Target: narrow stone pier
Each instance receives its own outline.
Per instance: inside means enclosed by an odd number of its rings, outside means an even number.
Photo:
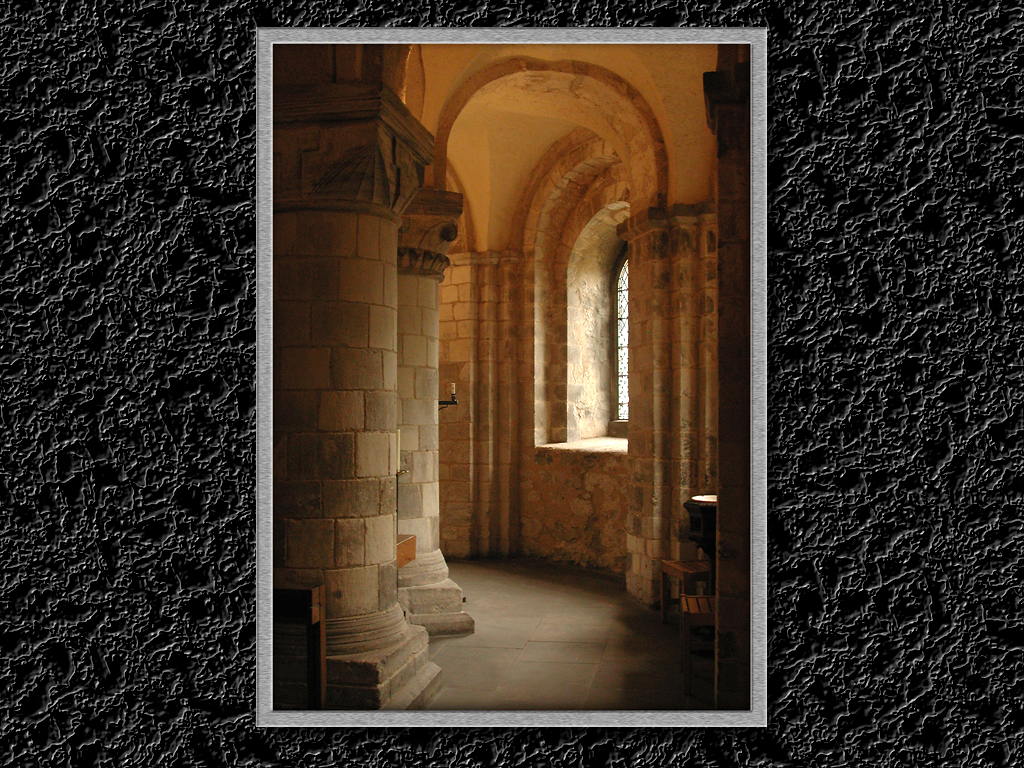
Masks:
[[[448,577],[448,568],[440,548],[438,460],[438,406],[439,284],[450,261],[445,254],[457,236],[457,220],[462,210],[462,195],[425,190],[420,192],[403,215],[398,261],[398,385],[401,440],[400,473],[398,487],[398,532],[416,535],[416,559],[398,571],[398,599],[410,623],[424,626],[431,636],[468,634],[474,631],[474,620],[463,611],[461,588]],[[443,399],[450,399],[450,390],[439,393]]]

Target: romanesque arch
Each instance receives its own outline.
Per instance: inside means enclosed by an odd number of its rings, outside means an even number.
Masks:
[[[637,203],[644,207],[664,205],[667,199],[668,163],[663,135],[652,110],[638,90],[612,71],[593,64],[570,61],[549,62],[525,57],[514,57],[489,66],[469,77],[451,95],[441,113],[435,137],[435,155],[433,169],[435,189],[444,189],[447,183],[448,143],[454,123],[471,100],[513,103],[522,111],[536,114],[569,116],[609,142],[628,170],[629,182]]]

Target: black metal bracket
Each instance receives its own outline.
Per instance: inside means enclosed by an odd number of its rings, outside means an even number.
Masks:
[[[438,400],[439,410],[442,410],[449,406],[459,405],[457,400],[454,395],[451,400]]]

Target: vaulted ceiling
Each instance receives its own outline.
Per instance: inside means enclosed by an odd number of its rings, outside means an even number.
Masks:
[[[716,67],[717,45],[515,45],[441,44],[412,46],[407,69],[406,102],[437,141],[435,164],[428,172],[428,185],[440,186],[436,174],[445,173],[444,187],[464,192],[476,242],[468,243],[470,250],[503,250],[514,238],[509,229],[529,178],[550,146],[580,127],[588,129],[610,143],[625,165],[634,201],[644,205],[705,202],[711,200],[715,141],[706,123],[702,76]]]

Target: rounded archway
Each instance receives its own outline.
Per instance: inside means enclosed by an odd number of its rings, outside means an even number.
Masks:
[[[432,170],[434,188],[444,190],[448,184],[449,146],[456,123],[468,110],[489,109],[539,118],[563,120],[566,125],[582,127],[608,143],[613,153],[623,165],[637,209],[664,205],[667,199],[668,164],[664,138],[653,112],[639,91],[612,71],[594,64],[572,61],[546,61],[523,57],[514,57],[489,66],[471,76],[454,90],[441,112],[435,137],[435,156]],[[512,228],[504,242],[490,242],[490,249],[509,248],[516,229]]]

